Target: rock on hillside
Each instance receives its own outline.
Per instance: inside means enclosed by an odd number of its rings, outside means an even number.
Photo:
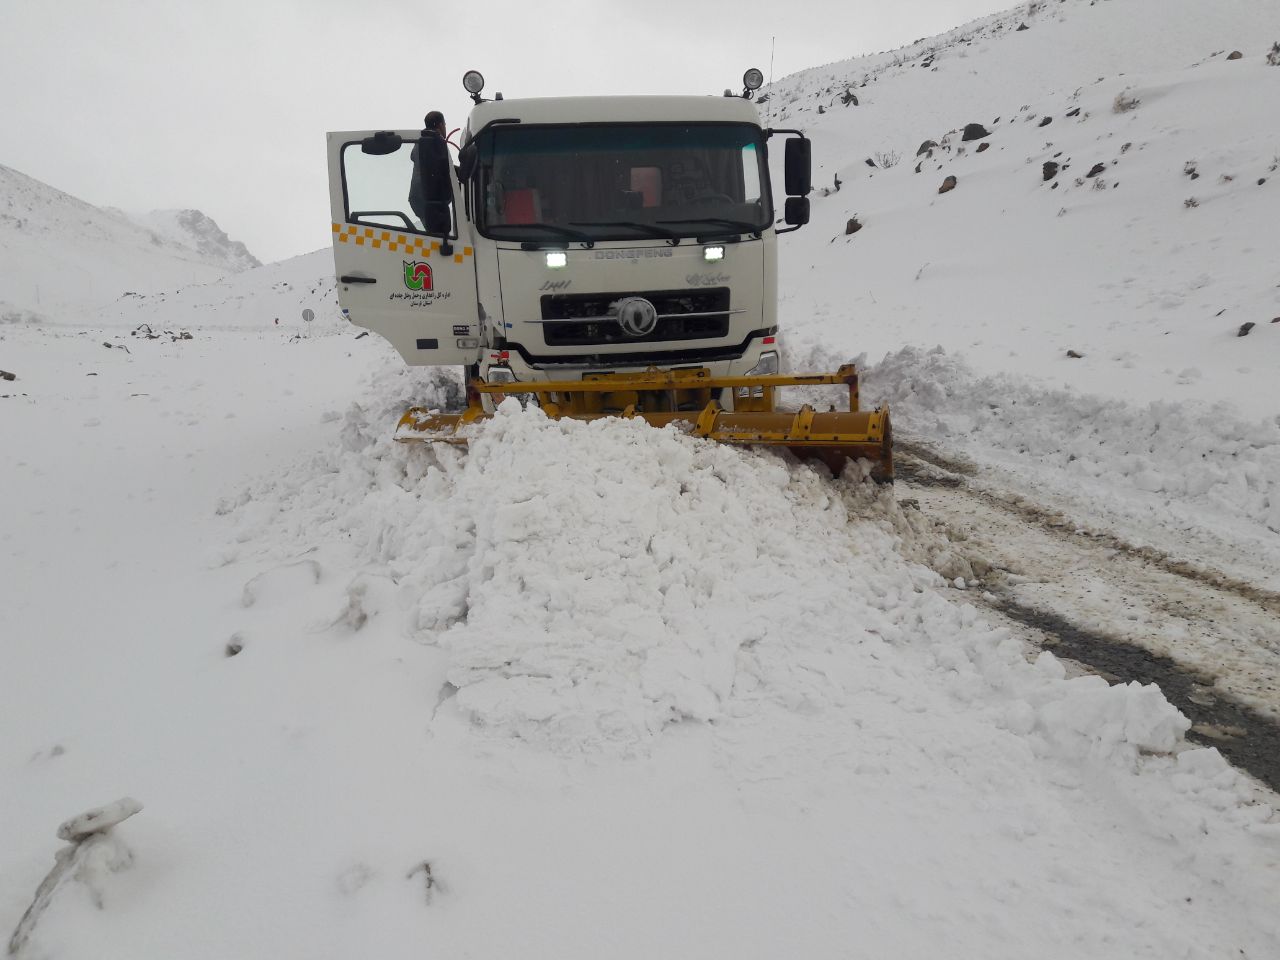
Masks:
[[[130,218],[159,235],[168,242],[193,249],[203,259],[211,263],[223,263],[230,271],[237,272],[261,266],[261,261],[251,254],[242,242],[230,239],[214,220],[199,210],[185,209],[181,210],[159,210],[141,215],[132,215]]]

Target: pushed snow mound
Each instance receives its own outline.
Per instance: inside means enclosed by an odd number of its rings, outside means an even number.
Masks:
[[[996,453],[1024,458],[1069,477],[1072,484],[1102,479],[1107,485],[1155,495],[1190,523],[1206,510],[1280,533],[1280,420],[1243,420],[1231,406],[1167,401],[1138,406],[1068,390],[1048,390],[1011,375],[977,377],[964,361],[939,349],[906,348],[884,358],[867,377],[875,396],[890,403],[898,424],[908,426],[915,435],[946,442],[972,455]]]
[[[978,467],[980,479],[1006,483],[1011,480],[1083,528],[1104,529],[1137,546],[1148,545],[1197,565],[1207,564],[1275,590],[1280,559],[1280,418],[1247,419],[1230,405],[1173,400],[1136,404],[1065,388],[1055,389],[1016,373],[979,375],[965,358],[940,348],[905,347],[868,366],[860,356],[863,398],[890,406],[900,452],[921,453],[913,445],[921,442],[955,463]],[[792,338],[789,359],[795,369],[825,369],[848,359],[804,334]]]
[[[1068,680],[1050,654],[1030,665],[1019,642],[943,594],[944,578],[912,557],[954,574],[926,524],[852,469],[843,479],[773,455],[721,446],[636,421],[554,421],[511,400],[475,431],[468,449],[406,447],[387,440],[385,411],[370,421],[358,406],[347,416],[343,448],[241,497],[242,540],[278,540],[282,524],[304,545],[339,532],[354,538],[367,563],[386,572],[398,587],[407,633],[446,652],[453,704],[482,734],[528,740],[566,753],[639,752],[671,723],[719,723],[781,711],[794,715],[832,714],[869,701],[943,718],[961,712],[1017,737],[1030,736],[1037,752],[1131,763],[1140,751],[1169,752],[1177,748],[1188,723],[1155,689]],[[438,379],[419,391],[440,402],[457,384]]]
[[[844,532],[849,518],[844,505],[817,474],[775,459],[690,440],[674,430],[656,431],[637,421],[550,421],[509,401],[476,441],[458,475],[451,507],[468,516],[469,542],[452,563],[425,563],[419,626],[428,632],[447,626],[444,641],[455,656],[450,678],[460,689],[457,704],[477,720],[526,738],[589,745],[603,740],[634,744],[679,719],[715,720],[744,701],[766,697],[796,709],[820,709],[841,693],[815,667],[838,647],[899,638],[894,623],[870,610],[872,597],[896,595],[900,588],[876,574],[832,600],[832,584],[868,574]],[[434,541],[436,523],[424,513],[423,547]]]

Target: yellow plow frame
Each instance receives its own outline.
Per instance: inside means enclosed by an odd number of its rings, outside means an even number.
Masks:
[[[491,416],[484,409],[482,397],[533,396],[547,417],[592,420],[606,417],[641,418],[656,428],[677,422],[689,422],[692,435],[723,443],[763,447],[784,447],[800,458],[821,460],[838,476],[847,460],[867,459],[872,463],[871,477],[880,482],[893,482],[891,426],[887,406],[864,412],[859,406],[858,373],[853,365],[843,365],[836,373],[739,377],[715,377],[705,368],[629,373],[587,374],[582,380],[498,383],[472,382],[469,394],[474,399],[463,413],[436,413],[423,408],[409,408],[398,423],[396,439],[403,442],[467,443],[466,426]],[[819,411],[807,403],[793,411],[776,408],[780,388],[835,386],[847,387],[847,409]],[[733,391],[733,410],[724,410],[717,399],[725,388]]]

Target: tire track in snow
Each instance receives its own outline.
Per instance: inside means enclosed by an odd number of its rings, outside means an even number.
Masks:
[[[981,571],[986,592],[969,597],[1003,618],[1024,638],[1109,679],[1157,683],[1167,696],[1194,724],[1188,738],[1219,748],[1224,755],[1274,789],[1280,790],[1280,635],[1275,615],[1280,609],[1280,596],[1239,580],[1086,527],[1020,493],[999,489],[973,466],[910,443],[899,445],[901,486],[957,550]]]
[[[920,485],[958,488],[963,487],[968,494],[996,507],[1015,513],[1056,533],[1106,546],[1134,558],[1159,567],[1171,574],[1193,580],[1251,601],[1280,616],[1280,594],[1205,566],[1174,557],[1151,546],[1133,544],[1106,531],[1090,529],[1080,522],[1016,493],[1004,491],[998,494],[977,488],[964,478],[978,476],[978,467],[964,460],[942,455],[921,444],[895,439],[895,454],[902,460],[898,465],[899,474],[906,482]]]

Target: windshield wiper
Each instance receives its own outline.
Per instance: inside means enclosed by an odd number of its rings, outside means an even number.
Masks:
[[[740,233],[750,233],[758,235],[763,228],[745,221],[715,217],[696,217],[691,218],[655,221],[660,224],[698,224],[702,223],[724,227],[735,230]]]
[[[489,227],[493,230],[518,230],[541,229],[570,240],[583,243],[586,247],[594,247],[596,241],[590,235],[583,232],[552,224],[540,223],[519,223],[517,224],[494,224]]]
[[[673,245],[677,245],[680,240],[680,235],[674,231],[656,225],[652,223],[636,221],[609,221],[605,222],[597,221],[575,221],[570,224],[576,226],[621,227],[631,228],[643,231],[652,237],[669,239],[673,241]]]

